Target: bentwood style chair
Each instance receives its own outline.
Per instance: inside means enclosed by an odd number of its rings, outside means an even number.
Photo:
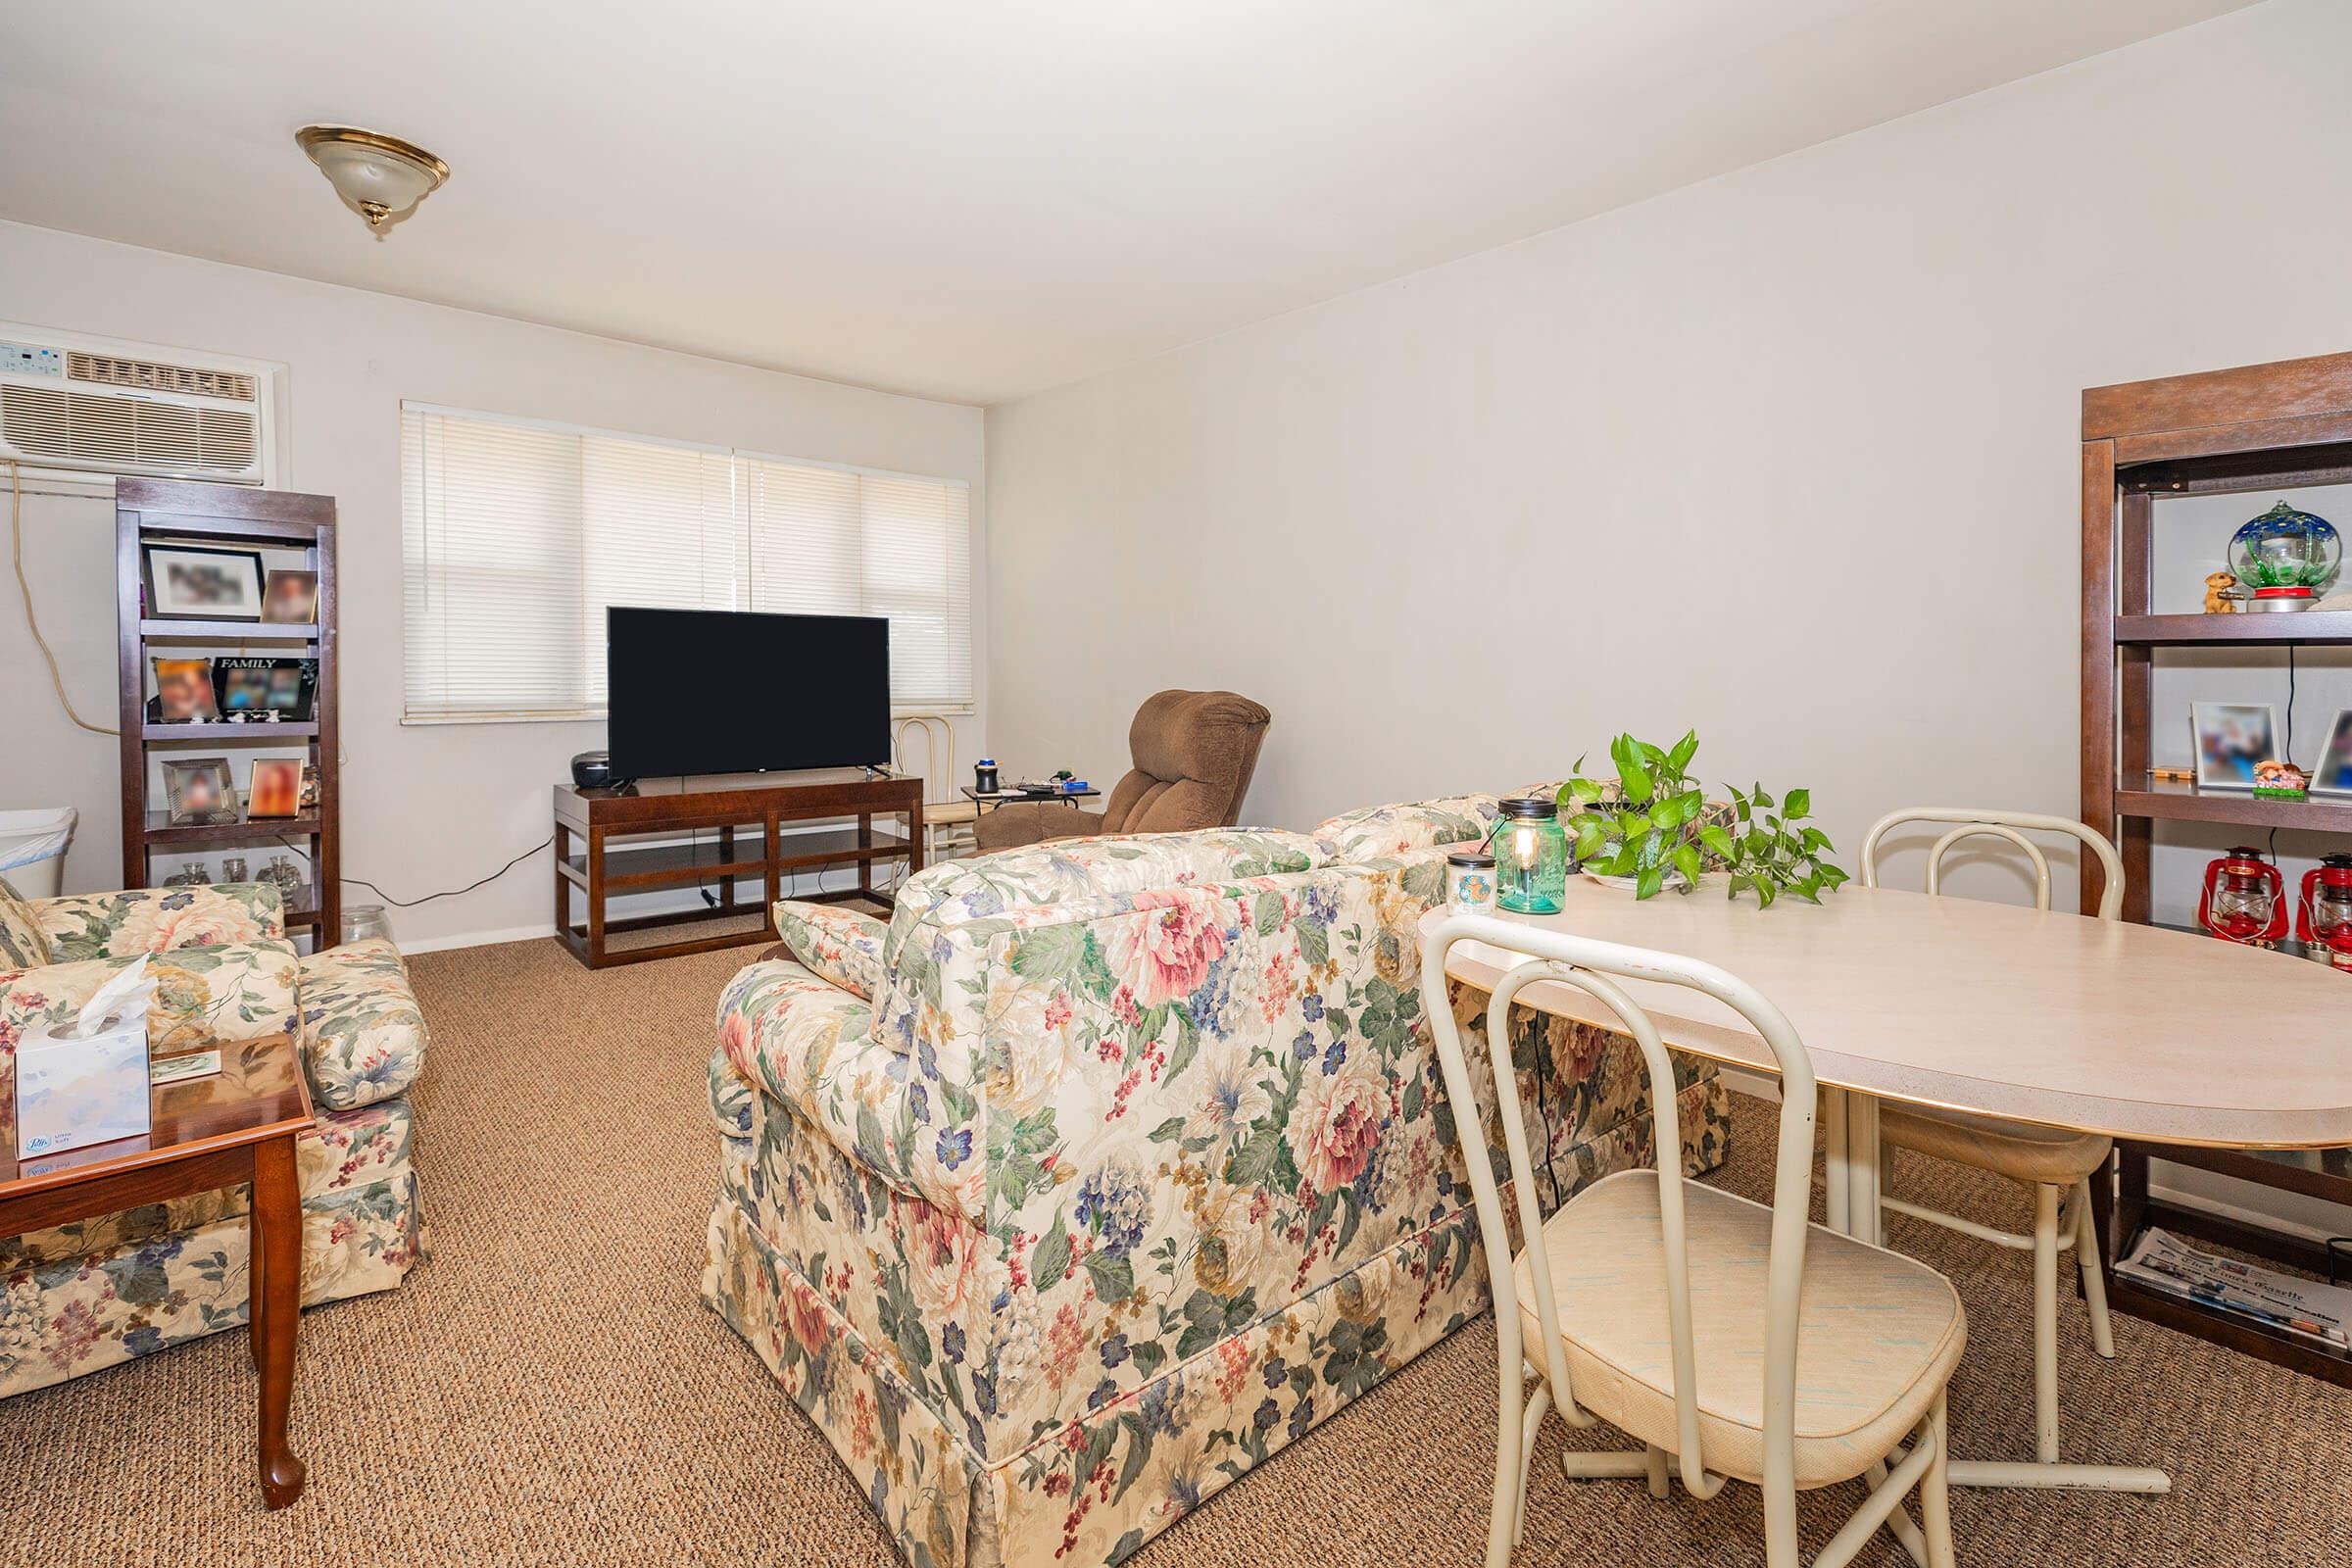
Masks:
[[[1966,1342],[1965,1314],[1948,1281],[1922,1263],[1807,1222],[1817,1090],[1808,1054],[1784,1013],[1751,987],[1706,962],[1489,916],[1451,916],[1425,938],[1422,973],[1441,976],[1448,948],[1466,938],[1527,956],[1493,988],[1487,1048],[1525,1244],[1517,1258],[1480,1117],[1455,1115],[1493,1282],[1499,1359],[1497,1456],[1487,1564],[1504,1568],[1523,1532],[1529,1457],[1544,1416],[1554,1405],[1573,1427],[1604,1421],[1642,1445],[1639,1450],[1563,1454],[1570,1478],[1642,1477],[1661,1499],[1675,1471],[1692,1495],[1709,1499],[1732,1478],[1761,1487],[1769,1568],[1799,1568],[1796,1494],[1862,1478],[1870,1489],[1858,1509],[1813,1560],[1814,1568],[1845,1565],[1883,1524],[1928,1568],[1951,1568],[1945,1389]],[[1651,1086],[1659,1168],[1621,1172],[1585,1188],[1544,1221],[1510,1059],[1506,1019],[1518,992],[1534,981],[1586,993],[1637,1043]],[[1771,1208],[1684,1179],[1671,1060],[1655,1026],[1623,982],[1690,987],[1731,1007],[1764,1038],[1785,1079]],[[1448,1098],[1457,1108],[1479,1103],[1460,1032],[1448,1008],[1430,1009]],[[1917,1488],[1925,1534],[1901,1503]]]
[[[2052,1465],[2059,1460],[2056,1314],[2059,1252],[2073,1247],[2087,1307],[2094,1349],[2104,1359],[2115,1355],[2092,1214],[2090,1177],[2106,1168],[2113,1144],[2107,1137],[1889,1102],[1879,1110],[1882,1143],[2004,1176],[2032,1192],[2034,1219],[2031,1236],[2008,1232],[1889,1196],[1882,1196],[1881,1207],[2034,1255],[2035,1462]],[[2028,833],[2072,837],[2105,871],[2098,918],[2118,919],[2127,878],[2116,850],[2103,835],[2072,819],[2038,814],[1941,807],[1899,808],[1873,825],[1861,851],[1863,884],[1878,887],[1880,842],[1890,830],[1912,823],[1949,824],[1927,854],[1926,892],[1939,895],[1943,858],[1957,843],[1989,836],[2023,851],[2034,868],[2036,908],[2051,908],[2049,861]]]

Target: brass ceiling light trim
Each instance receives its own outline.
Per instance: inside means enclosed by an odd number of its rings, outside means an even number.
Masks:
[[[451,172],[447,162],[405,139],[361,127],[332,124],[311,124],[296,130],[297,143],[348,205],[360,214],[378,237],[447,180]]]

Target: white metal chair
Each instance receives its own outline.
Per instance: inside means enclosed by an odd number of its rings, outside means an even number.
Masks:
[[[2059,1458],[2056,1314],[2059,1252],[2075,1248],[2095,1351],[2109,1359],[2115,1352],[2092,1214],[2090,1178],[2107,1166],[2113,1143],[2106,1137],[1889,1102],[1880,1108],[1881,1142],[2019,1181],[2033,1192],[2034,1222],[2030,1236],[2004,1231],[1883,1194],[1880,1206],[2012,1250],[2034,1253],[2035,1446],[2037,1465],[2055,1464]],[[2028,832],[2072,837],[2105,871],[2098,918],[2119,918],[2126,874],[2113,844],[2096,831],[2071,819],[2041,814],[1925,806],[1894,810],[1872,826],[1861,851],[1863,884],[1877,887],[1880,841],[1891,830],[1910,823],[1951,824],[1928,851],[1926,892],[1940,894],[1941,862],[1952,846],[1973,838],[1992,837],[2024,851],[2035,870],[2035,908],[2052,906],[2049,862]]]
[[[1814,1568],[1846,1564],[1883,1524],[1928,1568],[1953,1564],[1946,1479],[1945,1388],[1966,1342],[1966,1317],[1948,1282],[1922,1263],[1807,1223],[1816,1087],[1808,1054],[1784,1014],[1750,986],[1705,962],[1487,916],[1450,916],[1425,937],[1422,973],[1439,976],[1452,943],[1468,938],[1528,956],[1493,988],[1487,1046],[1526,1246],[1516,1258],[1480,1116],[1455,1114],[1494,1287],[1499,1376],[1497,1457],[1487,1564],[1503,1568],[1523,1533],[1529,1458],[1544,1416],[1555,1404],[1571,1426],[1607,1422],[1644,1445],[1642,1450],[1563,1455],[1570,1478],[1640,1477],[1662,1498],[1673,1471],[1694,1496],[1713,1497],[1731,1477],[1761,1487],[1769,1568],[1798,1568],[1796,1494],[1863,1477],[1871,1489],[1859,1508],[1814,1559]],[[1659,1168],[1619,1173],[1588,1187],[1544,1220],[1508,1050],[1507,1013],[1520,990],[1541,980],[1595,998],[1638,1044],[1650,1084]],[[1778,1061],[1785,1083],[1771,1208],[1683,1179],[1672,1063],[1652,1020],[1619,982],[1626,979],[1690,987],[1728,1004],[1757,1029]],[[1448,1097],[1457,1108],[1478,1104],[1459,1028],[1443,1006],[1430,1012]],[[1925,1533],[1901,1504],[1918,1488]]]

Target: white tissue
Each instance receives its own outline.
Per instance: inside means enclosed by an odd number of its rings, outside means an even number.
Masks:
[[[85,1002],[73,1026],[57,1033],[57,1038],[84,1040],[136,1023],[144,1033],[144,1016],[157,988],[157,982],[147,974],[148,958],[144,955],[102,986]]]

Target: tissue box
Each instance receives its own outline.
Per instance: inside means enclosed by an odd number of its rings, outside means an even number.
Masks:
[[[22,1159],[146,1134],[150,1131],[149,1062],[144,1008],[136,1018],[115,1024],[87,1038],[57,1038],[44,1031],[27,1032],[18,1042],[15,1062],[18,1158]]]

